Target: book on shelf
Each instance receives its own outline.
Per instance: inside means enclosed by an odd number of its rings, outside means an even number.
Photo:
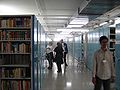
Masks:
[[[3,67],[5,68],[1,68],[1,73],[2,71],[1,78],[1,79],[6,78],[12,78],[10,79],[14,78],[12,79],[17,79],[21,78],[22,80],[22,78],[25,79],[32,77],[31,76],[31,72],[30,74],[31,70],[30,72],[30,67],[24,68],[20,67],[22,68],[17,68],[11,67],[7,68],[9,67]]]
[[[14,81],[6,80],[2,80],[1,82],[2,84],[2,88],[1,86],[2,90],[31,90],[30,81],[31,80],[21,80],[23,81],[19,80],[12,80]]]
[[[14,18],[10,17],[8,17],[0,19],[0,27],[4,28],[15,27],[30,27],[31,25],[31,18],[29,17],[18,17]]]

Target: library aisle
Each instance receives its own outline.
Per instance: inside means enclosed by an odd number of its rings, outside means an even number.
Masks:
[[[72,62],[72,61],[73,60],[69,61],[68,65],[65,69],[64,65],[62,65],[62,73],[57,73],[57,68],[55,62],[52,70],[48,70],[46,67],[44,74],[45,74],[42,85],[42,89],[40,90],[93,90],[93,85],[91,81],[91,72],[83,65],[81,65],[76,62]]]

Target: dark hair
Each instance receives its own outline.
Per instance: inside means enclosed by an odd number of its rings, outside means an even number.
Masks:
[[[62,44],[59,42],[57,42],[57,45],[60,46]]]
[[[108,42],[108,37],[106,36],[101,36],[99,39],[100,44],[102,40],[106,39]]]

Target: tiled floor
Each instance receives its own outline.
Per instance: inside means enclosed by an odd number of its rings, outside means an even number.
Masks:
[[[45,75],[44,78],[42,82],[42,89],[40,90],[93,90],[93,85],[91,81],[91,72],[86,69],[84,65],[81,66],[81,65],[76,66],[78,65],[74,62],[74,63],[69,61],[69,63],[68,67],[65,68],[63,64],[62,67],[62,73],[57,73],[57,70],[55,62],[54,64],[54,68],[52,70],[48,70],[46,67],[45,71]]]

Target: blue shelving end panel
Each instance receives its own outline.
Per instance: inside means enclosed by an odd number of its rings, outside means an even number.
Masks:
[[[120,24],[117,24],[116,27],[116,39],[115,52],[115,56],[118,58],[120,58]]]
[[[82,52],[81,47],[82,49],[81,40],[81,36],[77,36],[79,37],[75,37],[74,50],[74,54],[76,59],[81,58],[81,54]]]
[[[31,79],[32,83],[31,82],[32,89],[30,90],[41,90],[42,77],[43,77],[42,73],[43,69],[42,71],[43,67],[42,69],[43,62],[43,58],[42,58],[44,54],[45,48],[45,32],[41,25],[38,21],[34,15],[32,17],[32,28],[31,33],[32,37],[31,35],[32,39],[31,41],[32,45],[32,64],[31,62],[32,66],[32,81]]]
[[[31,86],[31,90],[36,90],[34,89],[38,90],[37,87],[38,83],[37,82],[37,78],[38,78],[36,73],[34,72],[38,72],[37,69],[38,71],[37,67],[38,69],[37,65],[38,59],[38,23],[37,18],[33,15],[30,17],[32,18],[31,21],[32,19],[31,23],[32,21],[31,26],[32,24],[31,28],[32,26],[31,33],[31,40],[32,46],[31,44],[32,55],[32,59],[31,63],[32,67],[32,75]]]
[[[116,44],[115,47],[115,54],[116,60],[115,60],[116,62],[119,57],[120,59],[120,44]]]
[[[120,90],[120,57],[117,61],[116,59],[115,67],[116,71],[116,79],[115,84],[116,90]]]
[[[92,70],[93,62],[93,55],[95,51],[99,48],[99,36],[100,36],[99,32],[100,34],[99,29],[97,29],[88,33],[88,40],[87,53],[87,61],[86,59],[87,63],[87,67],[91,70]]]
[[[115,51],[115,62],[116,76],[116,80],[115,84],[116,86],[116,90],[120,90],[120,24],[117,24],[116,27],[116,38]]]

